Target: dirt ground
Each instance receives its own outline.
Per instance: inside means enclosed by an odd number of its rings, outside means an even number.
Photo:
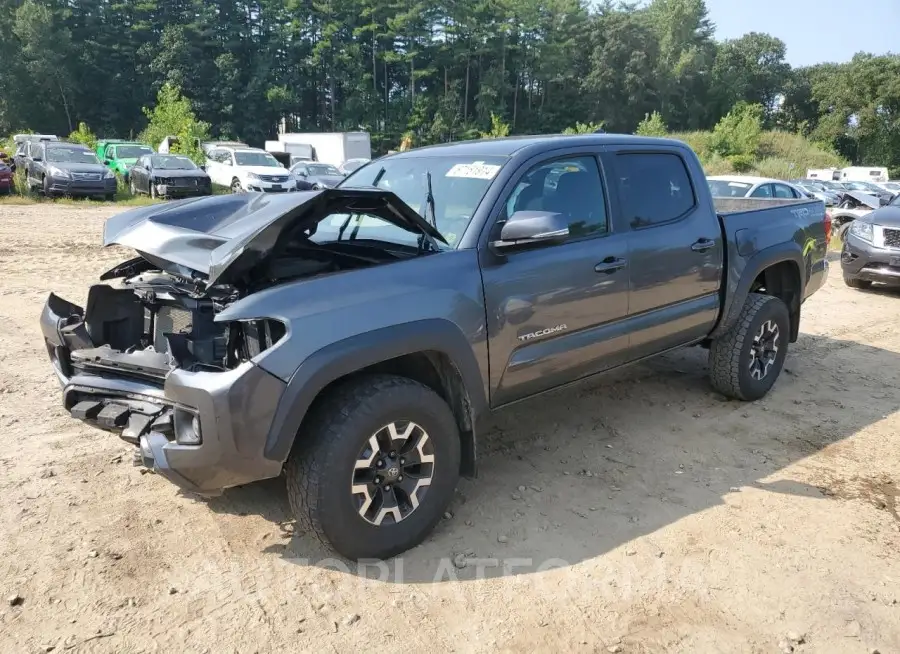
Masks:
[[[900,653],[900,522],[897,500],[900,477],[898,390],[900,379],[900,293],[851,291],[833,266],[828,285],[805,305],[801,338],[788,354],[787,369],[768,398],[751,405],[725,400],[707,385],[705,352],[691,349],[615,377],[538,399],[505,412],[481,435],[480,478],[462,482],[450,512],[426,543],[389,564],[358,566],[335,560],[303,533],[295,533],[280,480],[239,488],[206,502],[182,495],[160,477],[132,467],[128,445],[70,419],[59,405],[60,393],[41,343],[37,316],[49,290],[80,303],[100,272],[129,253],[100,249],[102,224],[115,209],[44,206],[0,208],[0,652],[169,652],[370,651],[777,652]]]

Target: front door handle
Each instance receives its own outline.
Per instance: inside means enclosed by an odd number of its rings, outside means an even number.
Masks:
[[[625,259],[610,256],[605,259],[596,265],[594,269],[597,273],[611,274],[625,267],[626,261]]]
[[[715,241],[710,239],[702,238],[692,244],[691,249],[696,252],[704,252],[709,249],[715,246]]]

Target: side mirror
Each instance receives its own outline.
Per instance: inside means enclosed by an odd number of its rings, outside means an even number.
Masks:
[[[517,211],[510,216],[501,229],[500,239],[490,244],[494,249],[500,251],[506,251],[537,246],[558,244],[566,241],[569,236],[569,230],[568,221],[559,213],[540,211]]]
[[[199,166],[199,169],[205,172],[206,170],[206,164],[204,164]]]
[[[104,162],[105,165],[109,165],[113,162],[109,159],[105,159]]]

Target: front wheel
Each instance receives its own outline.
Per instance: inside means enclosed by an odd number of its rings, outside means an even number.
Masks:
[[[449,405],[431,389],[411,379],[389,375],[366,375],[345,383],[320,402],[306,420],[285,469],[289,501],[298,524],[348,559],[388,559],[421,543],[440,519],[452,498],[459,477],[460,455],[459,431]]]
[[[137,195],[137,191],[133,178],[129,180],[129,189],[130,193],[133,197]]]
[[[151,199],[156,199],[159,197],[154,183],[152,179],[148,182],[149,195]]]
[[[714,388],[725,396],[747,401],[754,401],[766,395],[775,383],[783,367],[790,335],[790,320],[788,308],[782,300],[773,296],[751,293],[746,300],[736,323],[724,335],[712,341],[709,355],[710,379]]]
[[[235,178],[232,181],[230,188],[232,193],[235,194],[243,193],[244,190],[239,179]]]

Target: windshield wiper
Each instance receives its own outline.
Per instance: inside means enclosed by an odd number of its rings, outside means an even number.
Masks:
[[[386,172],[386,168],[382,166],[376,175],[372,182],[371,187],[377,187],[382,178]]]

